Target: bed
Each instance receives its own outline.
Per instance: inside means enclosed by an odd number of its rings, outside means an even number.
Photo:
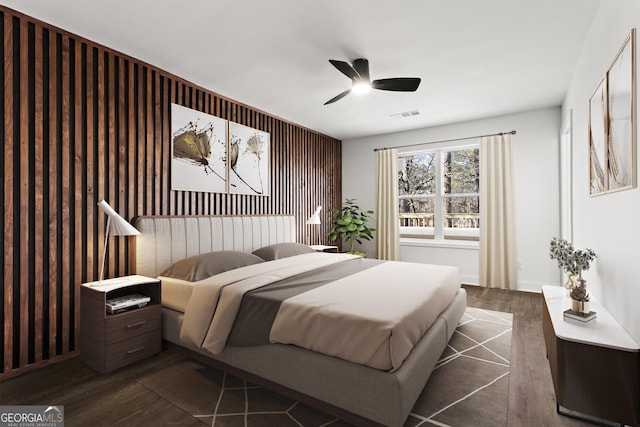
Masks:
[[[342,307],[341,318],[365,307],[365,311],[394,312],[377,304],[398,298],[368,296],[360,305],[341,304],[347,299],[326,294],[328,288],[340,285],[347,293],[356,292],[373,277],[397,277],[391,268],[403,267],[403,274],[425,276],[425,264],[393,263],[362,259],[344,254],[313,253],[296,255],[247,266],[193,282],[159,276],[169,267],[187,258],[218,251],[234,251],[248,254],[265,247],[293,244],[296,240],[295,217],[274,215],[270,216],[154,216],[134,218],[133,223],[142,234],[137,237],[134,251],[136,274],[162,278],[163,337],[166,342],[199,359],[328,412],[356,425],[403,425],[466,308],[466,295],[460,284],[457,268],[434,266],[432,277],[440,277],[447,282],[455,281],[455,291],[447,283],[439,293],[438,309],[425,309],[411,296],[412,316],[422,326],[415,313],[438,311],[431,314],[424,331],[421,326],[406,326],[403,319],[387,337],[375,327],[365,334],[351,334],[350,337],[375,336],[387,340],[377,345],[360,360],[362,341],[352,340],[351,347],[328,332],[341,328],[332,311],[316,336],[322,345],[307,342],[314,333],[314,325],[299,321],[309,305],[322,313],[326,299],[334,298]],[[263,320],[244,320],[245,301],[253,301],[242,291],[228,291],[227,282],[258,295],[268,276],[284,289],[303,286],[301,293],[287,296],[274,309],[277,315],[267,328]],[[286,282],[320,272],[325,275],[323,281],[315,278],[309,282],[323,282],[309,290],[303,285]],[[244,324],[245,331],[253,325],[261,325],[262,335],[244,336],[239,332]],[[407,286],[407,292],[421,294],[426,286]],[[356,318],[349,328],[369,327]],[[380,324],[385,327],[394,314],[389,314]],[[339,269],[348,270],[337,279]],[[207,306],[214,304],[214,312],[208,312]]]

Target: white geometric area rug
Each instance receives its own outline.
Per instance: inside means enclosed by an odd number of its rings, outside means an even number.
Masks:
[[[513,314],[467,307],[463,316],[440,360],[437,364],[410,415],[404,426],[449,426],[453,427],[478,426],[506,426],[512,328]]]
[[[453,427],[480,426],[506,426],[506,421],[510,360],[512,314],[485,310],[468,307],[406,422],[405,427],[449,426]],[[266,389],[208,366],[202,365],[182,355],[169,353],[170,362],[166,368],[143,379],[144,385],[170,401],[194,417],[194,425],[206,425],[214,427],[308,427],[315,426],[346,427],[350,424]]]

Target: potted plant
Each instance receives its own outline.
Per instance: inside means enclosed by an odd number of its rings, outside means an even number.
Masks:
[[[551,241],[550,246],[550,255],[551,259],[556,259],[560,268],[567,274],[568,280],[564,287],[569,290],[569,294],[572,300],[572,311],[589,313],[589,294],[586,288],[586,282],[582,277],[582,271],[590,269],[590,264],[596,257],[595,252],[591,249],[574,249],[573,244],[563,239],[558,239],[554,237]],[[577,275],[577,285],[573,280]]]
[[[355,199],[346,199],[342,207],[335,207],[330,210],[333,220],[331,229],[328,234],[330,240],[333,241],[345,240],[349,245],[349,249],[348,253],[356,254],[362,256],[366,256],[366,253],[359,251],[354,251],[354,241],[361,244],[363,240],[372,240],[375,229],[367,225],[368,220],[370,219],[374,212],[370,210],[364,211],[358,205]]]

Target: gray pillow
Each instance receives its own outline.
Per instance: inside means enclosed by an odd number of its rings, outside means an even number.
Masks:
[[[260,257],[247,253],[236,251],[217,251],[189,257],[175,263],[163,271],[159,276],[169,277],[189,281],[198,281],[226,271],[258,263],[265,262]]]
[[[261,248],[253,252],[253,254],[266,261],[289,257],[297,255],[316,252],[306,245],[291,242],[289,243],[279,243]]]

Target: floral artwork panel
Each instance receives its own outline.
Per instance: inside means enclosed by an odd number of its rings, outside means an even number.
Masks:
[[[265,132],[232,122],[229,122],[229,193],[269,196],[270,184],[269,158],[270,154],[270,134]]]
[[[227,178],[226,161],[227,121],[217,117],[171,103],[171,151],[172,155],[171,168],[171,182],[172,190],[178,190],[219,193],[225,193],[227,189]]]
[[[603,79],[599,84],[592,96],[589,102],[589,143],[590,157],[590,194],[593,195],[603,193],[607,188],[606,158],[607,140],[607,129],[606,90],[606,81]]]
[[[607,79],[609,130],[608,163],[609,172],[608,177],[608,190],[615,190],[635,186],[635,176],[634,161],[635,157],[634,102],[634,96],[635,88],[633,74],[634,76],[633,50],[634,35],[633,31],[621,49],[608,72]]]

